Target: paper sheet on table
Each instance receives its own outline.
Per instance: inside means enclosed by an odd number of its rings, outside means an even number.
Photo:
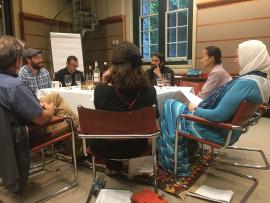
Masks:
[[[186,91],[181,91],[184,95],[188,101],[194,104],[198,105],[202,100],[201,98],[190,92]]]
[[[196,197],[203,199],[206,199],[215,202],[226,203],[230,203],[231,200],[233,195],[233,191],[229,190],[222,190],[211,187],[205,185],[201,185],[195,192],[189,192],[188,195]]]
[[[96,200],[96,203],[131,203],[130,197],[131,199],[132,193],[129,191],[125,190],[121,190],[105,189],[101,189],[101,190]]]

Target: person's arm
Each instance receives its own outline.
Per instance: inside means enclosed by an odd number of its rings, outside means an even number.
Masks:
[[[262,102],[262,98],[259,90],[257,85],[255,81],[247,80],[241,80],[243,81],[239,81],[232,86],[224,96],[219,103],[216,108],[212,109],[204,109],[200,107],[197,107],[195,111],[195,115],[209,120],[215,122],[223,122],[228,120],[232,118],[232,117],[236,112],[240,104],[243,100],[246,100],[251,101],[255,103],[259,103]]]
[[[163,77],[161,77],[162,75],[161,74],[160,67],[156,65],[156,66],[153,71],[153,73],[154,73],[156,77],[161,78]]]
[[[175,75],[173,69],[171,72],[171,86],[174,86],[175,84]]]
[[[32,119],[32,122],[38,125],[43,125],[47,123],[50,119],[52,119],[53,116],[55,112],[55,107],[53,103],[49,104],[45,103],[43,103],[42,108],[43,109],[41,113]]]
[[[22,84],[10,89],[10,96],[8,99],[11,105],[12,111],[19,117],[29,122],[33,121],[35,123],[39,125],[43,125],[44,124],[49,120],[51,119],[54,113],[54,105],[52,104],[44,104],[41,106],[38,99],[35,96],[31,90],[27,85],[23,84]]]
[[[65,79],[61,77],[62,73],[61,75],[61,70],[59,70],[59,71],[55,73],[55,79],[53,80],[58,81],[62,83],[62,86],[65,86],[64,80]]]
[[[213,92],[220,86],[220,81],[222,81],[222,77],[224,76],[222,72],[218,71],[216,71],[209,74],[209,75],[206,82],[205,83],[202,88],[202,89],[198,95],[200,97],[203,99],[210,95]]]
[[[155,75],[153,71],[154,71],[154,68],[152,67],[147,70],[146,71],[149,81],[151,85],[155,85],[156,84],[155,81]]]
[[[154,100],[152,101],[153,105],[155,105],[156,111],[156,118],[159,118],[159,115],[160,117],[158,105],[157,94],[156,90],[153,86],[152,92],[153,90],[153,95],[150,97]]]
[[[80,72],[81,76],[81,82],[85,82],[86,81],[84,76],[83,72]]]

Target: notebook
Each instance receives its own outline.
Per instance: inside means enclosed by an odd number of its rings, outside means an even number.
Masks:
[[[203,100],[201,98],[197,96],[190,92],[186,91],[181,91],[188,101],[194,104],[199,105],[199,103]]]
[[[130,191],[126,190],[121,190],[105,189],[101,189],[101,190],[96,200],[96,203],[131,203],[131,199],[132,193]]]
[[[230,203],[231,200],[233,195],[233,191],[229,190],[222,190],[211,187],[205,185],[201,185],[195,192],[188,192],[187,194],[190,196],[196,197],[214,202],[225,203]]]

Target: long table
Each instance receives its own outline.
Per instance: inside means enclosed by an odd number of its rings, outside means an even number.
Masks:
[[[94,90],[82,90],[76,87],[72,87],[72,89],[68,89],[64,87],[60,88],[51,88],[43,89],[39,90],[38,95],[39,96],[44,96],[49,94],[53,92],[58,93],[62,96],[65,101],[70,108],[76,113],[77,113],[77,105],[81,105],[85,107],[94,109],[95,108],[94,103]],[[156,86],[159,111],[161,113],[162,113],[163,107],[166,100],[171,98],[172,99],[177,99],[181,101],[184,98],[183,93],[184,91],[193,92],[193,88],[191,87],[166,87],[166,86],[161,88]]]

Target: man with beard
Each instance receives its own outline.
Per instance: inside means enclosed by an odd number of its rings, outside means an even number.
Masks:
[[[19,74],[19,78],[24,82],[29,85],[33,92],[36,94],[39,89],[48,88],[52,87],[51,86],[51,80],[49,74],[49,72],[44,68],[43,67],[43,59],[40,50],[31,48],[29,48],[24,50],[23,55],[26,64],[21,68]]]
[[[159,53],[154,53],[151,62],[151,68],[146,71],[151,85],[157,85],[156,80],[156,78],[162,78],[162,75],[169,74],[170,74],[170,80],[169,82],[171,86],[174,86],[175,84],[174,71],[170,68],[166,66],[165,65],[165,58],[163,54]]]

